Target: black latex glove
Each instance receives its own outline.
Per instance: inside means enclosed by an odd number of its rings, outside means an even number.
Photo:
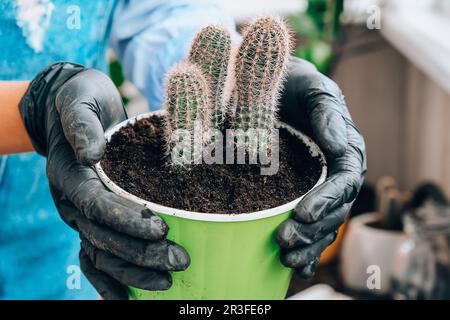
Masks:
[[[47,173],[53,198],[63,220],[79,232],[81,241],[80,264],[82,271],[101,295],[107,299],[128,299],[127,285],[149,290],[163,290],[171,287],[171,277],[168,271],[178,271],[186,269],[190,262],[189,257],[183,248],[165,239],[168,229],[163,220],[144,207],[107,191],[97,176],[91,165],[100,160],[105,150],[104,130],[127,118],[119,93],[110,79],[102,73],[79,65],[68,63],[56,63],[43,70],[31,83],[19,106],[24,123],[35,148],[39,153],[47,157]]]
[[[281,247],[281,260],[284,265],[296,269],[301,277],[308,278],[314,274],[321,254],[325,248],[335,240],[339,226],[344,222],[346,216],[362,185],[366,169],[366,161],[364,139],[352,121],[341,92],[337,85],[331,80],[317,71],[313,65],[306,61],[291,57],[288,68],[288,77],[282,95],[279,115],[281,120],[304,132],[312,137],[325,154],[328,166],[328,177],[324,183],[306,196],[296,207],[294,216],[286,221],[279,227],[276,237],[277,241]]]

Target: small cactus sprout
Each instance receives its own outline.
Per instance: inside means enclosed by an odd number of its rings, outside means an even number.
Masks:
[[[234,73],[235,81],[230,108],[233,116],[232,123],[235,128],[244,130],[253,129],[260,129],[273,130],[277,112],[277,102],[284,76],[286,72],[291,43],[289,31],[285,23],[281,18],[271,17],[263,17],[257,19],[244,30],[243,39],[234,58]]]
[[[193,41],[191,47],[189,57],[189,61],[199,66],[209,86],[209,98],[211,106],[211,114],[213,127],[219,130],[223,128],[225,114],[223,101],[231,49],[231,38],[229,32],[224,28],[220,26],[210,25],[200,30]]]
[[[208,87],[205,79],[200,69],[195,65],[188,62],[184,62],[177,65],[168,73],[166,85],[166,96],[165,105],[166,111],[165,132],[166,150],[168,154],[172,153],[172,164],[175,156],[179,158],[180,146],[184,148],[188,147],[190,153],[183,149],[183,163],[193,163],[201,154],[201,148],[208,141],[205,141],[208,135],[203,133],[210,128],[211,114],[208,93]],[[180,137],[185,142],[180,144]]]

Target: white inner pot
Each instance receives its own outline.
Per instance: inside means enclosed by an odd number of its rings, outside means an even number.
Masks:
[[[168,207],[142,199],[126,191],[120,187],[109,178],[101,166],[100,161],[94,166],[101,180],[110,190],[116,194],[140,204],[158,213],[175,216],[192,220],[210,221],[231,222],[256,220],[271,217],[294,209],[305,195],[283,205],[260,211],[248,213],[224,214],[194,212]],[[278,127],[284,129],[301,140],[309,148],[311,156],[319,156],[323,164],[321,174],[318,180],[308,193],[312,190],[317,187],[325,181],[327,176],[327,169],[325,156],[315,142],[309,137],[288,125],[282,122],[278,122]],[[105,132],[105,139],[109,142],[113,134],[129,124],[135,124],[136,121],[156,115],[163,116],[164,111],[156,111],[135,116],[124,121],[116,125]]]

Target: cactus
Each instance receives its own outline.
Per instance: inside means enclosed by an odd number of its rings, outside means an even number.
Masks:
[[[250,157],[257,149],[270,152],[271,141],[277,113],[277,103],[290,50],[290,35],[284,22],[280,18],[264,17],[256,20],[245,29],[242,42],[235,54],[231,54],[231,41],[229,33],[221,27],[209,26],[199,31],[192,44],[188,61],[178,65],[169,73],[166,90],[166,115],[165,133],[168,153],[178,154],[178,150],[173,150],[175,143],[173,133],[178,129],[183,129],[195,134],[199,129],[202,135],[201,146],[215,139],[211,129],[224,129],[225,115],[224,100],[229,99],[226,106],[230,109],[231,125],[240,132],[236,144],[239,148],[243,135],[251,138],[263,136],[265,141],[249,142],[244,146]],[[233,84],[231,92],[226,90],[231,78]],[[194,159],[201,154],[194,148]]]
[[[217,129],[223,129],[225,115],[223,98],[224,98],[225,85],[227,77],[231,48],[231,38],[229,32],[220,26],[211,25],[202,29],[197,35],[193,41],[189,56],[189,61],[199,66],[209,86],[209,98],[211,106],[212,126]]]
[[[173,139],[173,133],[180,129],[187,131],[192,134],[198,125],[204,130],[208,129],[210,125],[210,107],[208,93],[208,87],[200,69],[195,65],[188,62],[184,62],[177,65],[168,73],[166,85],[166,95],[165,106],[166,110],[165,133],[166,149],[167,153],[171,153],[174,142]]]
[[[245,29],[243,39],[235,57],[234,68],[235,85],[232,92],[230,106],[233,117],[232,122],[235,128],[246,130],[251,129],[273,129],[277,111],[277,101],[286,69],[291,46],[289,30],[282,19],[271,17],[263,17],[256,20]]]

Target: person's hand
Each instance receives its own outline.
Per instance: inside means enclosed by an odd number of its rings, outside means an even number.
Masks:
[[[276,239],[281,248],[281,260],[284,265],[295,269],[301,277],[306,278],[313,276],[317,267],[321,253],[335,240],[339,226],[344,222],[346,216],[362,185],[366,171],[366,160],[364,140],[351,118],[342,94],[337,85],[331,80],[317,71],[313,65],[306,61],[291,57],[289,62],[287,79],[282,95],[279,115],[281,120],[311,136],[323,151],[327,159],[328,171],[328,177],[324,183],[305,196],[295,209],[295,215],[281,224],[276,235]]]
[[[79,232],[81,241],[80,264],[83,273],[102,296],[107,299],[128,299],[127,285],[148,290],[164,290],[170,288],[172,280],[168,271],[180,271],[186,269],[190,262],[189,256],[183,248],[165,239],[169,228],[162,219],[144,207],[107,191],[91,166],[102,158],[106,145],[103,131],[127,118],[119,93],[110,79],[101,72],[71,63],[56,63],[43,70],[31,83],[19,106],[23,121],[35,148],[39,153],[47,157],[47,173],[53,198],[63,220]]]

